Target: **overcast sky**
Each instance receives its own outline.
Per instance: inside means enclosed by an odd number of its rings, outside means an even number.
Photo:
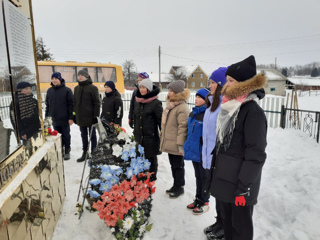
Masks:
[[[199,65],[209,74],[219,66],[226,66],[239,61],[252,54],[256,57],[257,64],[266,64],[275,63],[276,57],[278,66],[292,66],[298,64],[305,64],[320,60],[320,0],[199,0],[195,1],[187,0],[79,0],[56,0],[52,1],[40,0],[32,0],[35,29],[36,36],[41,36],[57,62],[72,60],[84,62],[88,61],[109,62],[121,65],[126,60],[133,60],[137,67],[137,71],[158,72],[159,66],[159,59],[158,50],[161,45],[161,72],[168,72],[171,66],[178,65]]]

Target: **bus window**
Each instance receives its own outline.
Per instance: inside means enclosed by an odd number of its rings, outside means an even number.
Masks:
[[[39,76],[39,81],[45,83],[51,83],[51,76],[53,72],[53,70],[52,66],[38,66]]]
[[[103,82],[110,81],[117,82],[116,76],[116,72],[115,68],[99,67],[97,67],[98,77],[98,82]]]
[[[70,82],[68,83],[75,82],[77,81],[77,77],[75,69],[75,67],[61,66],[55,66],[55,72],[60,72],[62,76],[62,77],[65,81],[66,82]]]

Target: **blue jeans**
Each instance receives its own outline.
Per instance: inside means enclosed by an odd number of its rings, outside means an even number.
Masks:
[[[88,149],[88,137],[90,136],[91,126],[89,127],[79,127],[81,132],[82,143],[82,147],[83,151],[87,151]],[[97,143],[96,130],[97,129],[93,128],[91,139],[91,152],[97,145]]]
[[[55,130],[57,130],[61,135],[62,133],[62,146],[66,147],[64,148],[66,149],[70,148],[71,142],[70,127],[69,123],[68,125],[57,126],[53,126]]]

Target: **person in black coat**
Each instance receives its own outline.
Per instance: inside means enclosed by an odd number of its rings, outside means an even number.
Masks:
[[[227,82],[222,90],[223,100],[217,122],[217,137],[216,146],[213,152],[210,181],[207,191],[213,196],[221,202],[221,208],[223,217],[225,240],[238,239],[242,239],[246,240],[253,239],[253,224],[252,220],[253,208],[257,201],[260,185],[262,169],[266,159],[267,129],[267,121],[264,112],[256,101],[263,98],[265,94],[263,89],[267,80],[263,74],[256,74],[256,65],[254,57],[251,56],[240,62],[231,65],[226,72]]]
[[[69,161],[70,157],[71,143],[70,127],[73,123],[73,94],[70,88],[65,86],[65,81],[62,77],[60,72],[53,73],[51,78],[52,80],[51,85],[52,87],[47,90],[46,101],[46,106],[45,117],[52,117],[53,126],[55,130],[62,134],[62,145],[64,148],[64,159]]]
[[[144,147],[145,156],[151,164],[149,172],[155,172],[151,177],[152,180],[156,180],[158,165],[157,155],[161,153],[159,152],[160,142],[159,131],[161,128],[161,119],[163,110],[161,101],[158,100],[158,96],[160,89],[154,85],[151,80],[147,78],[141,81],[138,88],[136,97],[136,101],[134,109],[134,136],[136,142]]]
[[[115,87],[115,83],[111,81],[107,81],[104,86],[105,86],[105,96],[102,101],[102,107],[101,118],[103,118],[108,121],[119,125],[120,126],[122,125],[123,109],[123,104],[120,93],[119,93]]]
[[[83,152],[81,157],[76,162],[81,162],[85,160],[87,154],[88,148],[88,135],[90,134],[91,128],[93,124],[97,123],[97,118],[100,114],[100,100],[99,95],[98,88],[92,84],[92,80],[86,68],[82,68],[78,73],[78,86],[75,87],[74,92],[74,111],[76,123],[80,127],[82,142],[82,146]],[[92,130],[91,143],[91,152],[96,147],[97,143],[96,131],[94,127]]]
[[[128,118],[129,118],[129,125],[132,129],[134,126],[134,108],[136,100],[135,98],[139,87],[140,82],[144,79],[149,78],[149,76],[146,72],[143,72],[139,73],[136,87],[138,88],[134,90],[132,94],[132,97],[130,101],[130,106]]]
[[[28,82],[21,82],[17,84],[17,89],[14,95],[14,104],[12,101],[9,107],[10,109],[10,119],[14,129],[17,127],[17,131],[19,135],[19,137],[22,141],[24,146],[26,146],[30,156],[32,153],[32,148],[30,138],[32,137],[36,138],[36,136],[41,129],[39,114],[38,101],[34,97],[32,93],[32,85]],[[13,109],[15,105],[15,110]]]

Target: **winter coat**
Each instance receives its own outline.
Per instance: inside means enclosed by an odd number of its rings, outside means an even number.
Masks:
[[[138,85],[137,84],[137,89],[134,90],[132,94],[132,96],[130,102],[130,106],[128,118],[132,120],[134,119],[134,110],[135,102],[136,102],[135,98],[137,94],[138,89]]]
[[[104,117],[107,121],[112,122],[121,126],[122,125],[123,109],[123,104],[120,93],[116,90],[110,93],[106,93],[105,96],[102,101],[102,107],[101,118]]]
[[[187,160],[191,160],[197,162],[201,162],[202,143],[203,127],[203,122],[204,114],[206,109],[206,105],[204,105],[200,107],[195,106],[189,116],[188,123],[188,127],[187,138],[184,145],[184,159]]]
[[[267,143],[266,139],[267,129],[267,121],[264,112],[256,101],[252,100],[242,104],[236,120],[231,141],[228,148],[220,147],[217,153],[217,145],[213,153],[213,158],[209,180],[209,185],[206,190],[216,198],[224,202],[234,203],[236,196],[244,195],[246,201],[246,205],[253,205],[257,203],[257,199],[259,192],[262,169],[266,159],[266,154],[265,150]],[[240,89],[233,87],[233,92],[240,96],[250,92],[256,93],[260,100],[265,96],[264,89],[259,89],[264,86],[266,79],[263,75],[257,75],[251,79],[244,81]]]
[[[210,107],[206,109],[204,116],[203,123],[203,135],[202,140],[203,138],[202,155],[202,164],[203,168],[208,169],[210,169],[212,160],[212,152],[215,147],[216,139],[216,131],[217,117],[221,109],[220,104],[217,109],[213,112],[211,112],[211,105]],[[212,95],[208,97],[208,98],[211,104],[212,104],[213,99]],[[221,99],[222,102],[222,96],[220,99]]]
[[[189,111],[190,111],[186,102],[184,102],[176,106],[170,110],[167,116],[166,122],[161,128],[161,134],[160,151],[175,155],[180,155],[178,146],[183,147],[187,136],[188,120]],[[176,94],[174,98],[170,99],[170,101],[174,101],[185,100],[190,96],[190,89],[184,89],[184,91]]]
[[[45,99],[46,104],[45,117],[49,117],[48,116],[52,117],[53,125],[56,126],[68,125],[68,120],[73,120],[73,94],[70,88],[66,87],[65,85],[65,81],[63,78],[59,86],[56,86],[51,83],[52,87],[47,90],[46,101]]]
[[[86,80],[78,83],[78,86],[75,87],[74,92],[74,111],[76,115],[76,124],[77,124],[82,127],[87,127],[91,126],[94,122],[94,118],[99,117],[100,109],[100,101],[98,89],[96,86],[92,85],[92,81],[90,77]]]
[[[27,95],[21,93],[17,91],[14,96],[15,100],[16,118],[15,116],[13,106],[14,106],[12,101],[9,107],[10,109],[10,119],[13,126],[15,129],[15,123],[17,119],[18,132],[21,140],[23,135],[26,135],[29,140],[33,135],[41,130],[40,120],[39,115],[38,101],[34,98],[33,94]]]
[[[163,110],[161,100],[155,99],[148,103],[143,103],[135,101],[134,112],[134,133],[135,141],[143,146],[144,148],[146,158],[155,156],[159,154],[160,139],[159,134],[159,129],[161,129],[161,118]],[[146,95],[142,96],[139,90],[137,90],[137,98],[149,99],[153,97],[159,95],[160,89],[154,85],[152,91]]]

